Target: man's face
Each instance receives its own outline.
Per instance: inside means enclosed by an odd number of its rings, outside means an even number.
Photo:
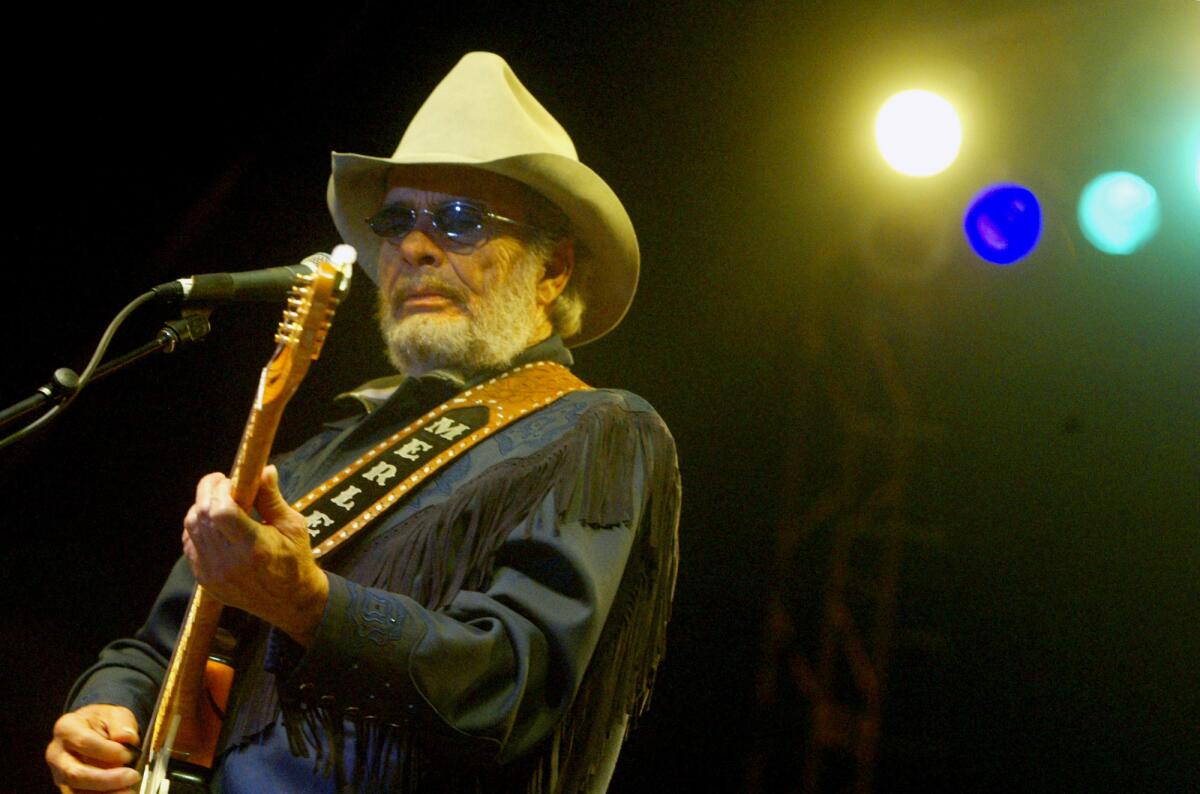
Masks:
[[[539,287],[548,253],[544,247],[519,238],[517,230],[502,225],[495,227],[495,233],[472,246],[459,245],[438,233],[429,214],[418,214],[415,226],[404,236],[382,241],[379,255],[380,321],[391,359],[399,369],[413,375],[440,368],[470,371],[503,366],[528,345],[549,335],[550,330],[539,300]],[[392,173],[383,206],[398,204],[417,210],[433,210],[454,199],[469,200],[498,215],[520,222],[531,222],[528,197],[519,185],[485,172],[462,169],[407,169]]]

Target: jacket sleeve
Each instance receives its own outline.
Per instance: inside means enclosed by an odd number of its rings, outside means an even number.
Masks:
[[[125,706],[133,712],[143,733],[151,715],[166,667],[195,584],[190,567],[182,556],[174,566],[152,608],[146,621],[133,637],[116,640],[102,650],[97,661],[79,677],[67,698],[65,711],[71,711],[93,703],[101,703]]]
[[[547,734],[577,688],[616,591],[630,544],[631,527],[597,528],[577,524],[558,527],[558,535],[513,539],[500,551],[505,560],[486,592],[462,591],[444,610],[430,611],[403,595],[360,585],[330,574],[330,597],[313,641],[283,685],[311,701],[337,704],[341,710],[393,724],[421,724],[442,736],[476,737],[492,747],[477,749],[502,761],[521,754]]]

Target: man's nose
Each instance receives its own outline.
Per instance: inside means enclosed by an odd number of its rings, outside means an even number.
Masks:
[[[418,218],[418,222],[398,243],[394,243],[399,251],[404,264],[414,267],[437,267],[444,261],[445,251],[438,243],[433,232],[421,222],[429,223],[429,219]]]

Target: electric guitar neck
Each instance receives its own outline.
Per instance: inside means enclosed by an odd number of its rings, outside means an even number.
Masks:
[[[143,775],[139,794],[179,794],[190,789],[204,791],[215,757],[225,704],[232,681],[232,669],[209,660],[223,605],[200,586],[196,587],[180,631],[151,720],[144,736],[138,771]],[[352,257],[348,263],[343,256],[336,265],[326,259],[315,273],[298,276],[276,335],[277,348],[261,374],[257,392],[230,475],[235,501],[246,511],[252,507],[284,408],[320,352],[330,325],[334,307],[348,287]]]

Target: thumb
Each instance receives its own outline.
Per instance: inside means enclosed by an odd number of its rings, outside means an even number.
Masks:
[[[77,710],[77,714],[85,719],[88,725],[104,737],[125,745],[138,745],[140,741],[137,719],[129,709],[122,706],[107,704],[90,704]]]
[[[140,745],[140,739],[137,720],[130,710],[123,707],[113,706],[108,716],[108,737],[122,744]]]
[[[269,465],[263,470],[258,491],[255,498],[255,507],[264,523],[280,526],[281,520],[289,519],[294,512],[279,490],[279,477],[277,468],[273,465]]]

